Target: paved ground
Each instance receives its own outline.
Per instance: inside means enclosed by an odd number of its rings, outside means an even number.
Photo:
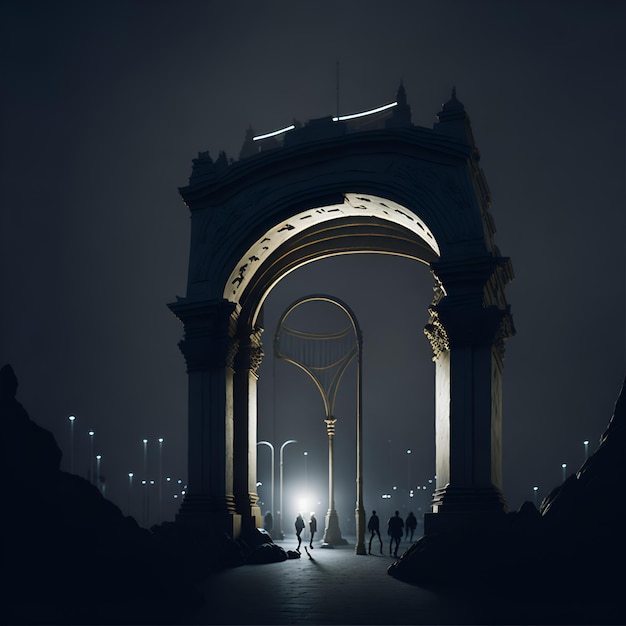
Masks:
[[[432,590],[407,584],[388,575],[386,570],[394,560],[387,554],[355,555],[353,542],[348,546],[331,549],[320,548],[318,541],[310,559],[302,550],[302,558],[271,564],[247,565],[224,571],[203,582],[201,587],[207,602],[185,624],[317,624],[321,625],[364,624],[617,624],[625,622],[613,618],[613,607],[604,603],[586,603],[581,597],[573,605],[571,598],[555,597],[541,600],[531,597],[506,597],[489,589],[469,592]],[[288,537],[285,541],[275,542],[287,549],[293,549],[297,543]],[[405,541],[400,549],[409,547]]]

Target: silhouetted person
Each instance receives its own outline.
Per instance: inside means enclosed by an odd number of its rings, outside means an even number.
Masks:
[[[309,545],[312,550],[314,547],[312,544],[314,535],[317,529],[317,521],[315,517],[314,513],[311,513],[311,517],[309,522],[310,538],[310,543]]]
[[[410,533],[410,541],[414,541],[413,540],[414,533],[417,527],[417,519],[414,514],[410,512],[407,517],[405,522],[406,530],[406,537],[409,537]]]
[[[404,522],[396,510],[394,516],[389,519],[388,524],[388,533],[390,537],[390,556],[392,553],[392,546],[395,542],[394,556],[398,556],[397,552],[398,550],[399,544],[404,532]]]
[[[301,534],[304,528],[305,528],[305,524],[301,514],[298,514],[295,521],[295,528],[298,541],[297,551],[300,552],[300,548],[302,539],[301,538]]]
[[[270,534],[271,534],[273,527],[273,519],[272,515],[270,511],[267,511],[264,517],[264,527],[266,531]]]
[[[369,547],[368,551],[371,555],[371,547],[373,538],[376,533],[380,542],[380,553],[383,554],[383,544],[382,539],[380,533],[380,522],[375,510],[373,510],[370,518],[367,527],[370,532]]]

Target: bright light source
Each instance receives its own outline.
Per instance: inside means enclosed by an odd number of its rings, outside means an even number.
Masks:
[[[406,453],[409,454],[413,453],[412,452],[411,449],[407,449]]]
[[[251,140],[256,141],[264,139],[278,135],[289,131],[295,129],[295,125],[292,125],[264,134],[253,137]]]
[[[95,432],[96,431],[90,430],[88,433],[89,436],[94,436]]]
[[[166,477],[166,481],[169,481],[167,482],[171,481],[171,477]]]
[[[566,462],[565,464],[564,462],[562,465],[562,468],[566,468],[567,466]]]
[[[397,486],[393,486],[393,490],[397,490]]]
[[[257,487],[262,486],[262,482],[258,481],[256,484]]]
[[[589,441],[588,440],[584,440],[583,443],[584,445],[588,445],[589,443]],[[70,419],[72,419],[71,417]]]
[[[99,460],[101,460],[102,456],[101,458],[101,455],[96,455],[96,459]]]
[[[163,443],[164,439],[163,438],[159,438],[158,441],[159,443]]]
[[[147,444],[148,440],[146,439],[144,439],[142,440],[144,444]]]
[[[74,415],[70,415],[68,419],[71,421],[74,421],[76,419]]]
[[[392,497],[391,494],[383,494],[382,497],[384,499],[390,499]]]
[[[538,489],[538,486],[533,486],[533,490],[536,491],[538,491],[539,487]]]
[[[134,475],[135,474],[131,472],[129,473],[128,474],[129,478],[132,478]]]
[[[397,101],[389,104],[370,110],[358,113],[334,117],[332,119],[334,122],[339,121],[343,121],[357,118],[377,113],[391,108],[398,105]]]

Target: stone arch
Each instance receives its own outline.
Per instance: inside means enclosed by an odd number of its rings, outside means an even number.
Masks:
[[[195,159],[188,186],[179,190],[192,214],[191,241],[187,295],[169,306],[184,324],[184,338],[180,343],[189,375],[189,488],[176,520],[183,522],[225,528],[233,535],[262,523],[256,490],[256,381],[263,354],[259,313],[263,301],[278,279],[304,264],[329,255],[374,252],[406,256],[430,265],[437,287],[425,331],[431,340],[436,368],[436,448],[437,486],[426,531],[497,518],[507,509],[501,490],[501,378],[505,339],[515,332],[503,288],[513,277],[510,261],[500,255],[493,238],[495,227],[489,211],[490,199],[466,112],[455,95],[445,104],[433,129],[413,126],[402,86],[394,109],[374,129],[362,130],[335,118],[312,121],[284,136],[283,145],[229,163],[224,154],[214,163],[206,152]]]

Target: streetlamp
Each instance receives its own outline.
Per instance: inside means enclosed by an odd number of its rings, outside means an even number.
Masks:
[[[564,483],[566,479],[566,471],[567,465],[566,463],[562,463],[561,468],[562,466],[562,479]]]
[[[96,485],[99,491],[103,491],[101,490],[100,479],[100,469],[101,455],[97,455],[96,458]]]
[[[305,487],[305,492],[308,496],[308,470],[307,465],[308,455],[308,451],[303,452],[304,460],[304,471],[305,481],[304,479]]]
[[[88,431],[90,444],[89,465],[89,482],[93,484],[93,457],[94,439],[95,431],[93,430]]]
[[[74,415],[70,415],[68,419],[69,419],[70,423],[70,436],[71,440],[70,451],[70,456],[71,460],[70,465],[70,473],[74,474],[74,461],[75,457],[74,450],[74,423],[75,419],[76,419]]]
[[[142,514],[143,520],[143,526],[147,528],[147,480],[143,479],[141,483],[143,487],[143,516]]]
[[[163,480],[162,475],[162,452],[164,439],[161,436],[158,440],[159,446],[159,457],[158,480],[158,522],[161,523],[162,521],[162,484]]]
[[[537,506],[537,498],[538,486],[533,486],[533,501],[536,508]]]
[[[128,503],[128,511],[130,516],[132,516],[132,492],[133,478],[134,474],[133,472],[129,472],[128,474],[129,480]]]
[[[270,493],[271,503],[271,512],[272,518],[273,520],[275,515],[274,504],[274,485],[275,481],[274,476],[275,461],[274,454],[274,446],[270,442],[266,441],[259,441],[256,445],[266,445],[270,448],[271,452],[271,489]],[[281,503],[281,519],[282,517],[282,501]]]
[[[412,452],[411,448],[406,450],[407,460],[407,489],[410,493],[411,489],[410,486],[411,482],[410,477],[410,461]]]
[[[146,479],[147,477],[147,447],[148,439],[143,438],[145,439],[142,440],[143,446],[143,478]]]
[[[588,457],[588,450],[589,442],[588,440],[584,440],[583,442],[584,446],[584,460],[587,461]]]
[[[280,476],[279,496],[280,498],[280,529],[279,535],[281,540],[284,539],[283,522],[284,513],[283,512],[283,451],[286,445],[293,443],[297,443],[297,441],[291,439],[284,442],[281,446],[279,450]]]

